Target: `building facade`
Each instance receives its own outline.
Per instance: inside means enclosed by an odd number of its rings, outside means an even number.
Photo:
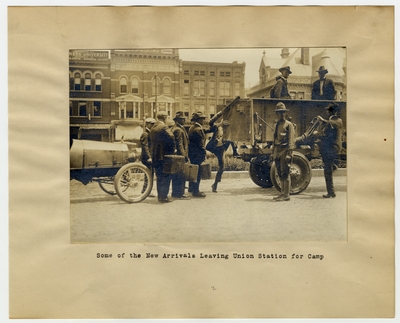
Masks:
[[[179,49],[143,49],[139,50],[114,50],[100,51],[70,50],[70,118],[71,138],[111,141],[120,140],[138,141],[142,130],[143,120],[148,117],[155,117],[158,111],[166,111],[172,118],[177,111],[183,111],[190,123],[190,115],[196,111],[202,111],[209,119],[215,114],[219,106],[225,105],[226,100],[230,100],[238,96],[244,97],[245,93],[244,87],[245,63],[218,63],[182,61],[179,57]]]

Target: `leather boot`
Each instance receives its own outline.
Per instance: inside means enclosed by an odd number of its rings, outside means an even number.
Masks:
[[[276,201],[289,201],[290,199],[290,195],[289,197],[290,191],[290,180],[288,179],[286,179],[281,181],[282,185],[282,193],[283,193],[281,197],[277,198]]]

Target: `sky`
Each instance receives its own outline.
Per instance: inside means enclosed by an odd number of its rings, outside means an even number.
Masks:
[[[240,63],[246,62],[245,77],[245,89],[258,84],[259,80],[259,75],[258,73],[264,49],[266,52],[266,56],[272,58],[280,58],[281,48],[248,48],[244,49],[240,48],[241,49],[179,49],[179,56],[181,60],[188,61],[217,62],[230,63],[236,61]]]

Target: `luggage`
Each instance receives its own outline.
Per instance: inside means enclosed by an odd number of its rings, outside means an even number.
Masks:
[[[184,171],[185,158],[184,156],[176,155],[165,155],[164,158],[164,163],[163,172],[166,174],[174,174],[183,173]]]
[[[203,163],[200,165],[201,171],[201,179],[211,179],[211,165],[208,163]]]
[[[183,165],[185,166],[184,167],[185,181],[193,182],[197,182],[198,170],[199,166],[194,164],[187,163]]]

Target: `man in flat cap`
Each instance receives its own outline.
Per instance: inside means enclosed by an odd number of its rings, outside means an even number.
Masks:
[[[330,79],[326,78],[326,73],[327,75],[328,71],[324,66],[320,66],[318,70],[316,71],[319,75],[319,79],[314,82],[313,82],[311,99],[314,100],[334,100],[335,98],[336,92],[333,81]]]
[[[197,182],[189,182],[189,192],[192,192],[192,197],[206,197],[205,193],[200,191],[199,188],[202,172],[200,166],[205,159],[206,155],[205,143],[206,139],[205,132],[203,128],[203,124],[205,119],[205,115],[200,111],[192,114],[191,122],[193,123],[189,130],[188,137],[189,138],[188,153],[189,158],[192,164],[198,165],[199,167]]]
[[[274,198],[275,201],[290,201],[290,190],[291,186],[290,177],[290,169],[293,151],[295,147],[295,137],[293,124],[287,120],[287,111],[289,111],[281,101],[276,105],[276,109],[275,111],[279,118],[279,119],[275,127],[273,144],[274,146],[272,157],[274,159],[281,185],[281,194]]]
[[[172,202],[168,197],[169,189],[171,181],[171,175],[164,173],[163,169],[164,167],[164,155],[173,155],[175,151],[175,142],[174,137],[170,129],[166,124],[168,118],[168,114],[164,111],[157,112],[157,121],[152,128],[150,132],[152,160],[157,179],[157,184],[158,202],[163,203]]]
[[[326,107],[327,115],[327,120],[320,116],[317,117],[323,124],[320,137],[319,148],[323,163],[324,163],[324,175],[326,184],[327,194],[323,195],[324,198],[333,198],[336,196],[333,183],[333,179],[334,161],[338,158],[338,154],[342,146],[341,136],[342,134],[342,120],[339,115],[339,106],[335,103],[331,103]]]
[[[175,123],[171,130],[173,134],[175,139],[176,155],[184,156],[187,163],[188,159],[188,135],[186,130],[184,126],[186,118],[182,111],[178,111],[173,119]],[[189,197],[183,193],[185,193],[185,177],[184,173],[172,174],[172,197],[179,199],[188,199]]]
[[[291,97],[288,91],[288,83],[287,79],[291,73],[290,66],[284,66],[279,69],[279,72],[282,74],[277,77],[276,78],[276,83],[273,87],[270,92],[270,97],[273,98],[287,99],[291,99]]]

